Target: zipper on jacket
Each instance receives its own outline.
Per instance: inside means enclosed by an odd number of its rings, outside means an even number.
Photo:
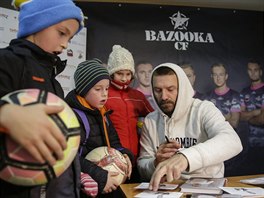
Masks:
[[[54,59],[54,63],[56,64],[53,65],[54,73],[55,77],[57,74],[57,66],[58,58],[55,57]]]
[[[53,66],[55,77],[57,74],[57,69],[56,65]]]

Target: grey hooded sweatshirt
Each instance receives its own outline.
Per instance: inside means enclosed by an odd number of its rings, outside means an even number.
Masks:
[[[182,178],[187,179],[191,177],[206,177],[219,178],[224,176],[224,166],[223,162],[233,157],[242,151],[242,145],[240,139],[237,134],[231,126],[225,119],[221,112],[216,108],[212,102],[193,99],[194,91],[186,75],[182,69],[175,64],[169,63],[165,63],[158,66],[152,71],[152,75],[157,68],[164,66],[171,68],[176,73],[178,80],[178,93],[177,104],[171,117],[169,117],[158,108],[153,112],[147,115],[145,119],[140,140],[140,154],[137,162],[139,172],[143,181],[149,181],[155,169],[154,162],[155,158],[155,154],[159,145],[165,142],[165,136],[169,137],[170,139],[180,141],[182,149],[180,151],[187,159],[189,164],[188,171],[182,172]]]

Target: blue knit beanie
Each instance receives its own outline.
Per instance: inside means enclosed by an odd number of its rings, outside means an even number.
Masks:
[[[74,74],[75,88],[76,93],[83,97],[84,97],[91,88],[102,79],[110,79],[109,73],[106,67],[102,65],[102,62],[98,59],[93,59],[91,60],[87,60],[80,63],[77,68]]]
[[[48,27],[56,24],[62,21],[69,19],[76,19],[79,23],[79,28],[76,34],[83,28],[84,24],[83,20],[84,20],[83,14],[80,8],[75,5],[72,0],[13,0],[13,5],[20,10],[19,17],[19,27],[17,35],[18,38],[22,38],[40,31]]]

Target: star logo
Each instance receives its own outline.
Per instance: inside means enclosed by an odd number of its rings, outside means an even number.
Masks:
[[[172,15],[172,17],[168,17],[171,19],[171,22],[174,27],[174,29],[187,29],[188,23],[189,18],[186,18],[186,16],[182,14],[178,11],[178,12]]]

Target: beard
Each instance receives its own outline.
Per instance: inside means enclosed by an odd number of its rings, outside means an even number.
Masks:
[[[163,112],[170,117],[171,117],[172,114],[174,110],[175,106],[175,102],[174,102],[171,100],[167,100],[165,101],[163,100],[159,102],[158,105]]]
[[[251,82],[256,82],[260,81],[260,78],[254,78],[252,79],[251,77]]]

